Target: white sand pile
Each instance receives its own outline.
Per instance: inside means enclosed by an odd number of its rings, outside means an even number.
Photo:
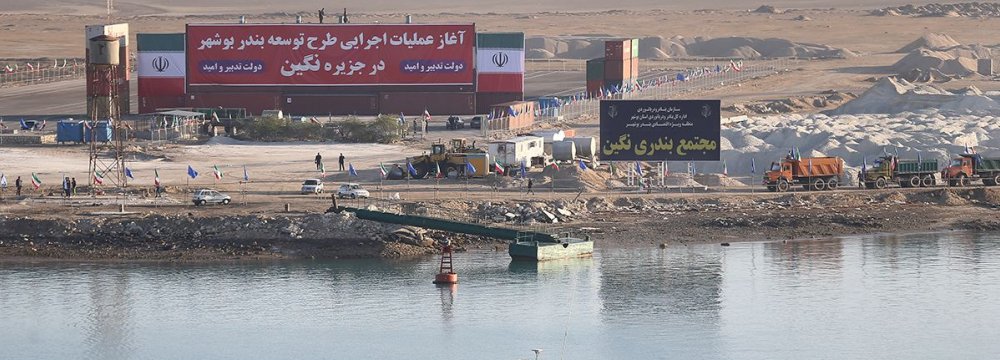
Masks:
[[[912,52],[898,61],[892,66],[892,70],[898,73],[907,73],[917,70],[924,72],[936,71],[949,76],[965,77],[974,74],[977,69],[977,58],[959,56],[951,51],[940,51],[924,49],[919,49]]]
[[[729,176],[721,174],[697,174],[694,178],[694,180],[701,184],[711,187],[739,187],[746,186],[746,184]]]
[[[722,150],[722,159],[727,162],[729,175],[735,177],[750,176],[751,157],[756,161],[755,183],[760,181],[762,175],[770,166],[770,162],[782,159],[792,148],[797,148],[803,157],[822,156],[838,156],[844,158],[849,168],[847,181],[853,181],[865,156],[869,164],[885,150],[910,159],[916,158],[918,152],[923,159],[937,159],[942,168],[948,159],[964,150],[966,145],[975,147],[978,152],[987,156],[1000,156],[1000,111],[992,115],[986,113],[963,115],[948,114],[935,110],[927,110],[917,113],[910,112],[893,115],[847,115],[829,116],[820,114],[808,115],[784,115],[755,118],[722,130],[722,136],[730,141],[732,148]],[[699,163],[699,168],[714,171],[722,166],[714,163]],[[682,171],[683,164],[671,164],[671,171]]]
[[[896,51],[896,53],[909,53],[918,49],[943,50],[949,49],[958,46],[962,45],[962,44],[947,34],[935,33],[929,33],[922,36],[918,39],[912,42]]]
[[[883,78],[874,86],[866,91],[859,97],[827,113],[831,115],[848,114],[892,114],[930,109],[939,109],[948,112],[971,113],[1000,113],[1000,102],[979,92],[957,94],[929,84],[914,84],[901,80],[890,78]]]
[[[729,37],[712,39],[700,37],[689,39],[679,36],[668,38],[653,36],[639,39],[639,57],[646,59],[659,59],[693,57],[719,57],[742,58],[778,57],[845,58],[858,56],[849,50],[820,44],[798,43],[783,39],[765,39],[746,37]],[[588,59],[604,56],[604,41],[617,37],[598,37],[568,36],[553,37],[537,36],[526,39],[526,58],[537,58]]]

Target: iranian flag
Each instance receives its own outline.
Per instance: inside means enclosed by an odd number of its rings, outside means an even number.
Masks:
[[[442,178],[443,176],[443,174],[440,168],[439,163],[436,163],[436,173],[435,177],[438,178]]]
[[[379,165],[379,169],[383,178],[387,177],[388,173],[387,169],[385,167],[381,162]]]
[[[159,177],[158,172],[155,168],[154,170],[154,186],[159,187],[161,184],[160,178]]]
[[[213,168],[214,169],[213,173],[216,180],[220,180],[222,179],[224,175],[222,171],[219,169],[217,165],[214,165]]]
[[[42,185],[42,182],[38,176],[34,173],[32,173],[31,176],[31,182],[34,188],[37,189]]]
[[[524,88],[525,56],[525,38],[523,33],[515,33],[477,33],[476,61],[477,71],[477,92],[488,93],[522,93]]]
[[[104,177],[103,175],[100,171],[95,171],[94,176],[94,183],[102,186]]]
[[[497,160],[495,160],[494,165],[495,172],[500,175],[504,175],[504,170]]]

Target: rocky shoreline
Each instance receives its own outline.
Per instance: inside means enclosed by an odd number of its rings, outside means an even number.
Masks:
[[[1000,231],[1000,188],[965,189],[901,190],[776,194],[694,194],[675,196],[661,194],[582,198],[571,200],[523,201],[444,200],[393,204],[388,211],[435,217],[455,218],[457,214],[468,214],[468,221],[507,226],[570,230],[590,234],[599,246],[657,246],[695,242],[719,242],[802,239],[861,234],[959,230]],[[460,249],[506,250],[506,241],[361,220],[349,213],[245,214],[236,215],[153,212],[122,215],[69,214],[65,216],[0,216],[0,259],[205,261],[362,258],[401,258],[437,254],[437,240],[449,239]]]

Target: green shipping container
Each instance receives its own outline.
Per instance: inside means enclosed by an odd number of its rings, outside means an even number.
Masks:
[[[631,53],[632,58],[639,58],[639,39],[635,38],[636,39],[631,39],[632,50]]]
[[[595,58],[587,61],[586,68],[586,81],[599,81],[604,79],[605,65],[605,58]]]

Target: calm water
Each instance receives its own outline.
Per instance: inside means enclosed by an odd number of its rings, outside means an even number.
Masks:
[[[998,358],[1000,346],[1000,234],[941,234],[931,235],[872,237],[789,243],[741,243],[727,248],[709,245],[655,249],[603,249],[592,259],[522,265],[512,264],[504,253],[478,252],[457,254],[456,265],[462,283],[453,289],[431,285],[437,259],[405,262],[349,261],[238,265],[210,265],[0,264],[0,359],[534,359],[531,349],[542,348],[541,359],[973,359]]]

